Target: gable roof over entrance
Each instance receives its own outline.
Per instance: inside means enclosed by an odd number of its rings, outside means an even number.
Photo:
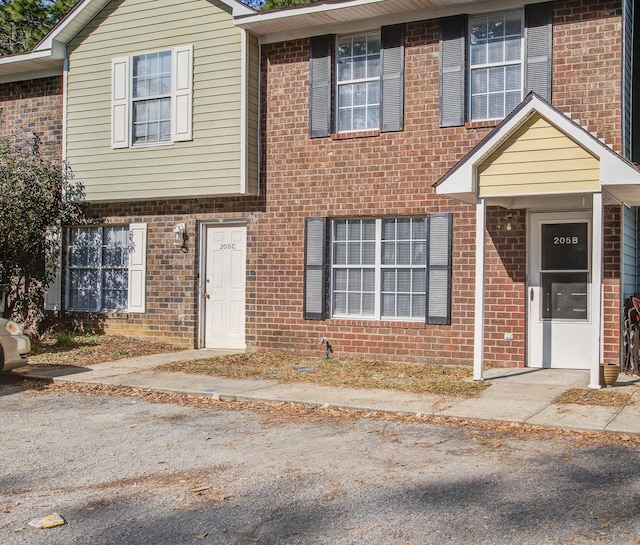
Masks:
[[[513,208],[526,206],[531,197],[553,195],[585,195],[601,191],[607,193],[609,198],[633,206],[640,206],[640,171],[637,166],[624,159],[587,131],[532,92],[512,113],[436,184],[436,192],[473,204],[479,196]]]

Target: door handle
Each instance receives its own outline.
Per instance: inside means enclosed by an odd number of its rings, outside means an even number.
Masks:
[[[530,287],[530,301],[532,301],[533,303],[534,297],[534,291],[533,287]]]

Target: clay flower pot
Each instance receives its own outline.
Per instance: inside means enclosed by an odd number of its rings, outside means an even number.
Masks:
[[[614,386],[616,383],[620,372],[620,368],[619,364],[615,363],[610,363],[606,364],[601,364],[601,374],[603,386]]]

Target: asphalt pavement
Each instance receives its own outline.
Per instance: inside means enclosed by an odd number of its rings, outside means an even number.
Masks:
[[[554,403],[557,396],[571,388],[589,385],[589,371],[556,369],[511,368],[493,368],[485,371],[485,380],[492,384],[477,397],[469,398],[431,394],[418,394],[389,390],[328,387],[307,383],[284,384],[269,380],[233,380],[220,377],[156,371],[157,366],[171,362],[208,358],[225,352],[209,350],[187,350],[177,352],[126,359],[85,367],[60,366],[50,367],[29,366],[13,371],[21,376],[62,382],[66,381],[115,386],[135,387],[168,392],[207,395],[222,400],[234,400],[301,403],[310,405],[352,409],[367,412],[386,412],[468,420],[507,422],[570,430],[640,435],[640,378],[621,374],[613,390],[631,393],[631,402],[623,407],[609,407]]]

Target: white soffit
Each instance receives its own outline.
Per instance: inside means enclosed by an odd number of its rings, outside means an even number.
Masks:
[[[235,23],[260,38],[262,44],[332,33],[351,32],[374,28],[385,25],[424,20],[465,13],[469,14],[508,9],[522,8],[526,0],[345,0],[347,1],[317,2],[299,7],[275,10],[270,10],[252,15],[236,17]],[[526,3],[537,3],[545,0],[534,0]]]
[[[53,42],[67,43],[103,9],[107,6],[111,0],[81,0],[45,37],[33,50],[36,51],[43,49],[51,49]],[[232,12],[232,16],[237,17],[245,15],[251,15],[257,13],[255,10],[236,0],[218,0],[223,4],[231,8]],[[176,4],[180,4],[179,0]]]
[[[105,7],[112,0],[81,0],[31,51],[24,54],[0,57],[0,83],[6,83],[53,76],[62,74],[65,56],[66,44]],[[234,17],[256,14],[255,10],[236,0],[218,0],[230,8]]]
[[[537,113],[599,160],[599,175],[601,187],[623,202],[640,202],[640,170],[634,165],[620,156],[593,135],[536,95],[532,93],[494,130],[436,184],[436,194],[448,195],[467,202],[475,202],[476,192],[476,170],[485,160],[532,116]]]
[[[54,76],[62,74],[64,59],[64,55],[60,56],[56,55],[50,50],[42,51],[4,57],[0,57],[0,83],[7,83]]]

